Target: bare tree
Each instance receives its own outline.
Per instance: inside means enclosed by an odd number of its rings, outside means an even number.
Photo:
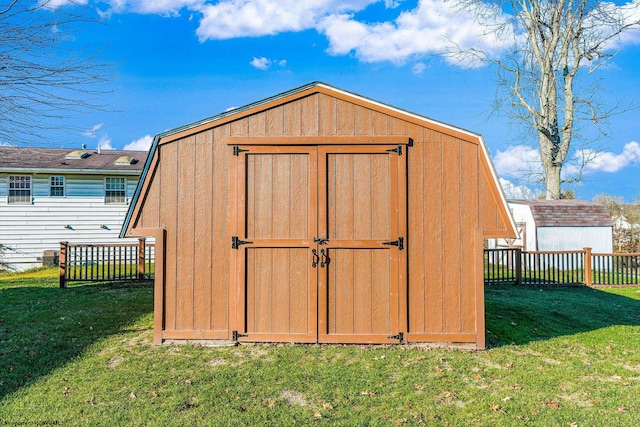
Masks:
[[[616,55],[622,39],[640,28],[640,4],[636,1],[623,6],[616,6],[611,2],[601,2],[593,0],[509,0],[495,7],[489,7],[480,0],[459,0],[464,9],[473,11],[476,20],[491,32],[496,40],[512,39],[511,47],[498,58],[486,51],[475,49],[457,49],[454,54],[462,61],[482,61],[497,64],[499,84],[507,96],[498,104],[509,116],[529,126],[536,133],[548,200],[561,198],[562,171],[572,142],[576,136],[579,123],[591,123],[600,131],[607,118],[626,109],[617,106],[610,108],[604,107],[597,89],[600,83],[594,80],[591,86],[585,84],[596,70]],[[585,158],[584,163],[594,159]]]
[[[624,197],[601,194],[594,197],[593,201],[605,206],[612,220],[613,244],[615,252],[628,253],[634,253],[640,251],[640,205],[637,200],[635,204],[624,204]]]
[[[104,85],[110,78],[110,67],[99,61],[96,52],[92,53],[85,47],[78,49],[73,35],[80,25],[98,23],[96,19],[90,17],[91,11],[86,7],[75,4],[73,0],[18,0],[0,1],[0,143],[15,145],[52,145],[50,131],[75,128],[67,120],[80,113],[93,111],[107,107],[103,97],[108,91]]]

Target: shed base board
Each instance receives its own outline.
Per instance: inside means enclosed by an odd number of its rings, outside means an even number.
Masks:
[[[196,340],[180,339],[166,339],[168,340],[163,340],[162,345],[190,345],[204,347],[228,347],[237,346],[238,342],[226,340],[202,340],[194,339]]]
[[[467,350],[481,350],[485,348],[478,346],[477,342],[469,340],[470,336],[476,336],[471,334],[429,334],[429,340],[418,341],[414,339],[400,343],[398,341],[392,340],[386,342],[354,339],[351,335],[348,340],[344,335],[342,340],[329,341],[325,340],[321,340],[318,342],[307,342],[293,339],[284,341],[262,340],[250,340],[243,338],[238,341],[228,340],[226,332],[217,331],[213,334],[206,334],[201,331],[192,332],[186,331],[181,331],[178,335],[174,330],[173,333],[165,334],[164,332],[162,339],[154,344],[161,345],[190,345],[206,347],[213,347],[234,346],[244,344],[274,344],[317,345],[321,346],[326,345],[390,345],[394,346],[399,345],[410,347],[427,348],[445,348]],[[218,335],[218,337],[212,336],[203,337],[203,335]],[[455,338],[466,338],[466,340],[457,339]]]
[[[401,345],[406,347],[410,347],[430,349],[435,349],[440,348],[473,351],[480,350],[475,343],[432,342],[428,343],[421,343],[411,342],[413,343],[392,344],[386,343],[376,344],[366,343],[348,344],[326,343],[289,343],[297,345],[309,345],[326,346],[361,345],[376,346],[380,345],[389,346],[394,346]],[[161,345],[165,346],[176,345],[189,345],[203,347],[230,347],[242,345],[270,345],[276,343],[261,342],[243,342],[224,340],[210,340],[188,339],[166,339],[162,341]]]

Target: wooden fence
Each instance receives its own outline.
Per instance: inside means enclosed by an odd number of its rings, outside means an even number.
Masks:
[[[61,242],[59,255],[60,271],[59,280],[60,288],[65,288],[68,281],[114,281],[150,279],[154,277],[154,269],[155,245],[147,243],[145,239],[138,239],[138,243],[104,244],[89,245],[83,244],[72,244],[68,242]]]
[[[640,254],[606,254],[592,253],[591,248],[585,248],[579,251],[538,252],[528,252],[517,249],[484,249],[485,280],[486,284],[511,283],[523,285],[584,284],[588,286],[601,285],[640,285]]]

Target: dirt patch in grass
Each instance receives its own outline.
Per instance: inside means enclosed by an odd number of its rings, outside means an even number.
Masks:
[[[109,359],[108,363],[108,367],[113,369],[114,368],[121,364],[125,359],[121,356],[117,355]]]
[[[280,398],[286,401],[290,404],[302,407],[306,407],[308,404],[306,400],[302,394],[296,391],[286,390],[282,390],[280,394]]]
[[[229,362],[225,359],[220,357],[216,357],[208,362],[208,365],[216,367],[219,366],[223,366],[228,364]]]
[[[585,408],[594,406],[594,401],[589,399],[589,394],[582,392],[584,393],[564,394],[557,395],[562,399],[568,401],[577,405],[581,407],[586,407]]]

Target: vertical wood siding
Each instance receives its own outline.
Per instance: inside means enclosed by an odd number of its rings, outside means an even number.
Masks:
[[[232,197],[229,179],[231,148],[225,145],[227,136],[293,136],[406,135],[412,138],[413,146],[405,147],[408,165],[406,195],[408,202],[407,224],[408,288],[406,292],[408,332],[432,337],[441,334],[476,334],[477,315],[477,292],[482,283],[474,267],[476,236],[483,231],[496,232],[509,229],[500,213],[490,174],[478,145],[327,94],[316,93],[187,137],[158,146],[160,161],[146,192],[140,214],[132,227],[167,229],[164,323],[166,331],[194,331],[182,337],[227,337],[230,327],[228,304],[231,266],[228,209]],[[287,332],[305,332],[307,319],[293,308],[309,296],[294,284],[310,273],[304,249],[252,249],[247,252],[248,291],[254,295],[247,302],[247,328]],[[345,267],[334,271],[366,278],[371,289],[330,289],[329,325],[342,325],[343,330],[330,330],[329,333],[356,333],[361,330],[386,332],[389,328],[389,302],[381,300],[388,290],[377,278],[388,276],[388,259],[378,250],[347,251],[333,250],[332,263]],[[296,217],[305,217],[308,206],[295,202],[306,198],[304,176],[296,155],[258,158],[249,166],[247,180],[257,179],[259,203],[248,202],[248,215],[263,218],[252,208],[272,207],[274,215],[270,224],[248,221],[247,236],[264,237],[303,238],[310,233],[292,226]],[[335,156],[329,160],[336,172],[335,179],[353,183],[340,188],[338,181],[327,182],[334,206],[342,206],[340,212],[328,212],[335,234],[370,240],[388,231],[377,229],[372,224],[386,222],[372,217],[354,217],[351,207],[387,203],[371,190],[388,186],[380,181],[375,160],[358,163],[357,157]],[[279,319],[272,314],[275,309],[288,311],[286,318]],[[349,270],[349,264],[369,267],[362,271]],[[276,237],[273,230],[289,230]],[[340,282],[340,278],[329,278],[329,284]],[[283,287],[273,288],[269,283],[279,283]],[[335,321],[340,316],[353,321]],[[275,275],[282,278],[281,282],[271,280]],[[357,305],[344,305],[357,300]]]
[[[181,249],[178,245],[178,226],[177,222],[178,196],[178,175],[179,149],[181,142],[160,146],[160,158],[164,160],[159,167],[160,178],[163,185],[159,190],[162,194],[162,207],[160,211],[160,222],[159,226],[167,231],[166,235],[165,254],[165,307],[164,321],[166,330],[175,330],[177,326],[177,283],[178,279],[177,272],[178,254]]]
[[[193,202],[194,210],[194,238],[193,275],[193,296],[194,300],[193,307],[194,314],[193,329],[198,330],[211,330],[211,301],[212,289],[211,284],[213,276],[211,257],[213,250],[212,246],[213,242],[212,224],[214,201],[213,178],[213,148],[211,131],[195,135],[194,161],[195,165],[195,185],[194,190],[200,194]]]
[[[213,155],[213,178],[209,184],[212,187],[207,190],[211,192],[213,200],[213,214],[211,219],[212,237],[212,247],[211,260],[213,280],[209,283],[199,284],[201,286],[212,286],[212,292],[209,307],[211,319],[211,330],[227,332],[229,328],[229,311],[230,269],[229,238],[230,232],[228,228],[229,191],[230,185],[229,159],[231,155],[228,147],[224,144],[225,136],[229,134],[229,126],[217,127],[212,131]]]

